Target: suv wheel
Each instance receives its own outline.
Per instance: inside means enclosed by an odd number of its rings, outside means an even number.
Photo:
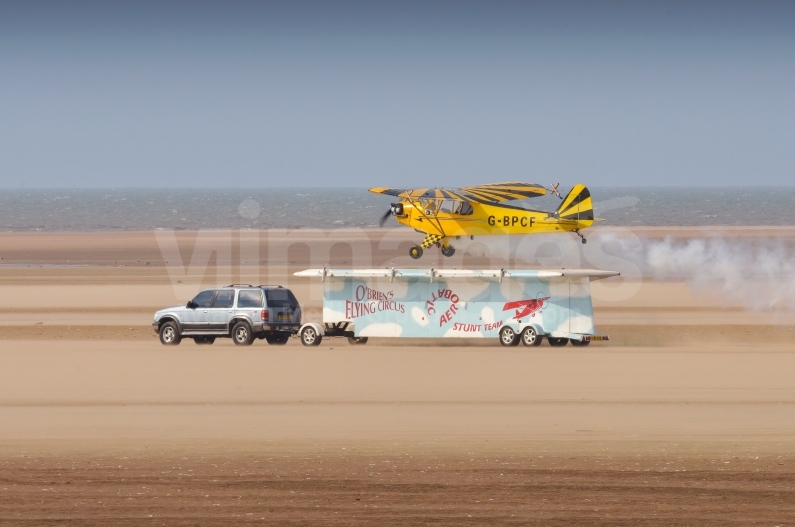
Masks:
[[[233,340],[236,345],[246,346],[252,344],[254,338],[250,326],[245,322],[238,322],[233,328],[232,332],[232,336]]]
[[[163,324],[160,328],[159,332],[160,340],[163,345],[178,345],[181,340],[181,336],[179,332],[177,324],[172,321],[170,321]]]
[[[302,330],[300,335],[302,344],[306,346],[318,346],[322,340],[322,336],[317,333],[316,329],[312,326],[307,326]]]

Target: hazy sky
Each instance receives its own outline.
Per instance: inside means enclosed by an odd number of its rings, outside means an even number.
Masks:
[[[0,2],[0,187],[197,187],[429,185],[450,186],[508,180],[616,185],[795,185],[795,2],[377,2],[18,2]]]

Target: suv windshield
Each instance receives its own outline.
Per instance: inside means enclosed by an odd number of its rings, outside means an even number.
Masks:
[[[298,307],[298,303],[292,292],[288,289],[267,289],[265,291],[268,307],[281,308],[292,308],[294,309]]]

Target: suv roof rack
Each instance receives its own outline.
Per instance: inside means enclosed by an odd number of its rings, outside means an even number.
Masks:
[[[250,284],[231,284],[229,285],[223,287],[255,287]]]
[[[259,285],[256,287],[263,288],[283,288],[283,286],[281,285]]]

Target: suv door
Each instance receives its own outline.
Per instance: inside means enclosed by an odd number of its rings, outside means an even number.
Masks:
[[[191,301],[193,307],[187,308],[185,311],[183,326],[186,330],[193,331],[206,331],[209,323],[209,310],[212,305],[216,290],[206,290],[201,292]]]
[[[219,289],[216,293],[212,306],[209,310],[208,317],[207,329],[213,332],[224,333],[228,332],[228,323],[232,316],[235,297],[235,289]]]

